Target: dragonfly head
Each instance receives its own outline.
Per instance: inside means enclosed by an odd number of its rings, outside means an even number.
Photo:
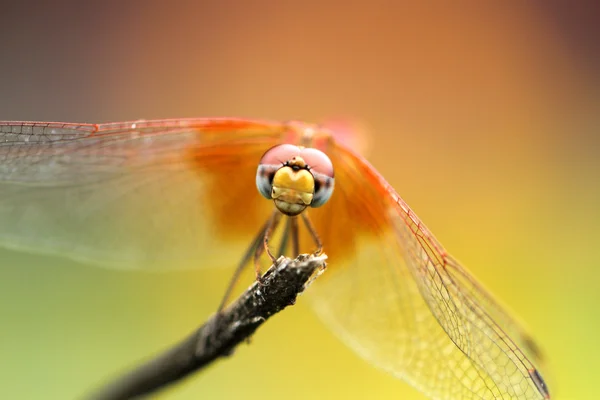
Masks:
[[[291,216],[300,214],[303,211],[311,204],[314,196],[315,182],[313,175],[309,171],[305,161],[299,156],[295,156],[290,160],[285,162],[283,166],[276,171],[273,177],[271,187],[271,197],[274,201],[276,207],[283,213]]]
[[[318,207],[326,203],[333,191],[333,168],[331,162],[327,156],[319,150],[291,145],[278,145],[267,151],[263,156],[258,167],[256,179],[257,188],[265,198],[273,200],[277,209],[286,215],[293,216],[300,214],[308,207]]]

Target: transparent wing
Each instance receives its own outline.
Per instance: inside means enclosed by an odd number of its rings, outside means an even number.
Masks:
[[[99,125],[50,123],[0,122],[0,245],[37,252],[53,253],[101,265],[122,268],[171,268],[221,264],[231,266],[269,214],[270,203],[262,201],[254,186],[256,164],[264,151],[281,140],[283,125],[273,123],[226,119],[188,119],[182,120],[143,121]]]
[[[407,381],[431,398],[440,399],[541,399],[550,397],[538,371],[538,352],[531,339],[514,319],[476,282],[474,278],[448,255],[396,193],[365,161],[338,144],[330,153],[336,169],[336,189],[327,210],[311,210],[311,215],[323,240],[330,262],[328,270],[311,288],[315,308],[325,321],[356,351],[374,364]],[[352,216],[349,221],[339,215]]]

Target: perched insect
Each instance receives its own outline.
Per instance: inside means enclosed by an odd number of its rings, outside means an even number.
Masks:
[[[549,399],[549,392],[539,372],[540,354],[530,336],[457,261],[453,260],[408,206],[367,161],[341,142],[331,131],[298,122],[283,123],[230,119],[182,119],[99,124],[0,122],[0,244],[10,248],[60,255],[104,266],[132,269],[235,265],[254,236],[250,249],[258,272],[265,247],[271,257],[278,256],[267,247],[270,239],[279,244],[277,253],[321,252],[321,244],[329,259],[328,271],[308,290],[316,311],[346,343],[368,361],[405,380],[430,397],[437,399]],[[299,229],[298,218],[304,219],[307,229]],[[288,216],[286,225],[277,224],[282,215]]]

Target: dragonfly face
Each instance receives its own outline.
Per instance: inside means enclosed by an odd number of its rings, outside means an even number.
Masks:
[[[169,268],[181,261],[188,267],[235,265],[273,209],[259,194],[274,201],[279,214],[303,217],[308,212],[328,256],[328,271],[306,292],[318,314],[341,339],[365,359],[405,381],[433,399],[517,399],[540,400],[549,398],[541,355],[526,329],[445,249],[400,196],[365,159],[336,138],[335,134],[308,124],[230,119],[186,119],[94,124],[23,122],[0,122],[0,245],[40,253],[52,253],[103,266],[128,269]],[[313,242],[307,229],[298,233],[298,247]]]
[[[273,199],[277,209],[288,216],[295,216],[301,213],[308,207],[319,207],[325,204],[332,195],[334,184],[334,175],[332,163],[327,155],[316,149],[300,147],[293,145],[285,144],[275,146],[267,151],[261,159],[257,170],[256,181],[259,192],[267,199]]]

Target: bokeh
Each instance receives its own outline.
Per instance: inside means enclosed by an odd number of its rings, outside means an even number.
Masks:
[[[593,5],[519,2],[458,2],[330,1],[227,1],[197,2],[41,2],[37,7],[16,2],[1,3],[0,47],[0,119],[87,122],[203,116],[228,116],[324,122],[335,118],[354,122],[367,132],[369,161],[384,175],[446,247],[524,320],[545,351],[551,373],[548,381],[554,399],[587,399],[595,396],[600,324],[600,87],[599,14]],[[19,399],[76,399],[95,386],[181,338],[214,311],[231,270],[203,270],[162,274],[116,271],[79,264],[61,258],[0,250],[0,397]],[[424,399],[414,389],[363,361],[333,336],[301,299],[296,306],[275,317],[231,357],[161,394],[159,398],[264,399]]]

